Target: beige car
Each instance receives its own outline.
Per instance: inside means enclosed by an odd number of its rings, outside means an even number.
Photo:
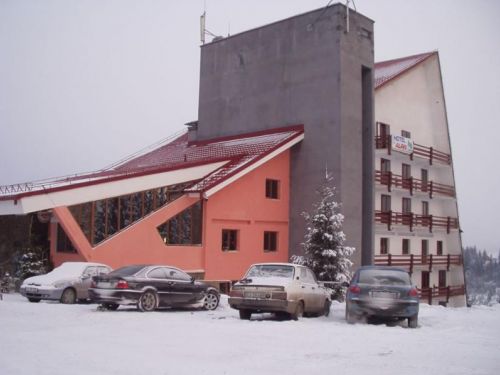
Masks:
[[[314,274],[308,267],[289,263],[264,263],[251,265],[244,278],[235,284],[230,292],[229,305],[233,308],[239,310],[240,319],[250,320],[252,313],[274,312],[279,316],[289,316],[295,320],[304,315],[311,316],[329,315],[331,301],[331,294],[328,289],[318,283]]]

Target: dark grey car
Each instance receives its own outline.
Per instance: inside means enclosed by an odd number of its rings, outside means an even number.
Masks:
[[[417,289],[412,285],[409,273],[402,269],[393,267],[371,266],[360,267],[355,273],[348,288],[346,303],[346,319],[348,323],[354,323],[361,318],[366,317],[392,318],[401,320],[408,319],[408,326],[411,328],[416,328],[418,324],[419,300]]]

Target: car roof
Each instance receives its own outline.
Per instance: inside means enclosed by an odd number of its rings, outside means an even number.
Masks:
[[[256,263],[251,265],[252,268],[252,266],[265,265],[274,265],[291,266],[297,266],[306,267],[306,266],[298,264],[282,262],[266,262],[264,263]]]

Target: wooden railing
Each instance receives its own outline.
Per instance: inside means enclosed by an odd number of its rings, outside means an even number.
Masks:
[[[393,225],[404,225],[409,226],[411,232],[416,226],[423,227],[427,227],[431,233],[436,228],[445,228],[448,234],[453,229],[459,229],[459,223],[457,218],[436,216],[434,215],[419,215],[412,213],[405,213],[390,211],[375,211],[375,222],[385,224],[390,231]]]
[[[426,255],[419,255],[413,254],[403,255],[383,254],[374,256],[374,265],[380,265],[395,266],[404,268],[408,268],[410,273],[413,273],[414,267],[417,266],[425,266],[431,272],[434,266],[445,266],[448,271],[452,265],[463,265],[463,260],[461,255],[453,255],[449,254],[445,255],[436,255],[432,254]]]
[[[415,191],[418,191],[428,193],[431,199],[436,194],[452,197],[455,197],[456,194],[453,186],[436,183],[432,181],[424,182],[422,180],[411,177],[409,178],[404,178],[400,175],[395,174],[391,172],[384,172],[376,169],[375,174],[375,181],[382,185],[386,185],[390,193],[393,187],[405,189],[409,191],[412,196]]]
[[[459,285],[455,286],[437,287],[435,286],[431,288],[425,288],[419,289],[419,295],[421,300],[426,300],[430,304],[432,304],[432,300],[437,298],[438,299],[445,297],[448,304],[450,297],[457,296],[465,295],[465,285]]]
[[[412,161],[415,155],[429,160],[429,164],[432,165],[436,161],[441,163],[451,165],[451,155],[440,151],[433,148],[413,143],[413,153],[408,155]],[[391,152],[391,136],[390,134],[384,137],[378,136],[375,137],[375,149],[387,149],[389,155]]]

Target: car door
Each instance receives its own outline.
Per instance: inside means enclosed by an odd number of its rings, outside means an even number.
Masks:
[[[324,290],[319,284],[312,270],[308,269],[307,268],[308,280],[311,284],[311,306],[314,307],[314,311],[322,311],[324,305],[325,295]]]
[[[159,299],[159,305],[164,307],[173,305],[172,290],[172,286],[173,284],[171,280],[167,278],[166,267],[155,267],[146,272],[146,280],[141,287],[153,287],[157,292]]]
[[[302,293],[302,297],[305,303],[305,311],[308,312],[314,311],[315,307],[314,308],[313,287],[314,286],[312,283],[306,267],[300,267],[300,286]]]
[[[167,278],[171,283],[171,288],[172,294],[171,296],[173,305],[183,305],[193,303],[200,299],[202,292],[201,288],[193,282],[191,276],[182,271],[178,269],[172,268],[166,268]]]

